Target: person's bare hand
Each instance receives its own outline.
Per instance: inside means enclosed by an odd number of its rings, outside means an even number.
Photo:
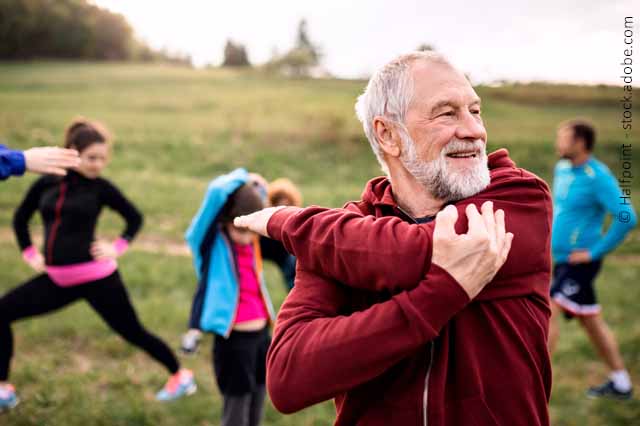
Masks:
[[[591,253],[587,250],[582,249],[578,249],[571,252],[569,256],[568,260],[570,264],[579,264],[588,263],[592,261]]]
[[[506,260],[512,244],[513,234],[506,231],[504,211],[498,209],[494,214],[492,202],[488,201],[481,206],[482,215],[473,204],[467,205],[466,212],[469,227],[466,234],[457,235],[454,226],[458,218],[458,213],[456,207],[450,205],[438,213],[433,238],[433,246],[432,263],[446,270],[461,285],[468,295],[472,299],[490,282]]]
[[[25,261],[31,268],[40,273],[45,271],[45,262],[44,258],[42,254],[38,252],[35,252],[35,253],[27,258],[25,258]]]
[[[97,260],[108,259],[113,259],[117,258],[118,254],[116,249],[113,243],[101,240],[97,240],[92,243],[90,248],[90,252],[93,258]]]
[[[253,213],[248,215],[236,217],[234,220],[234,226],[241,228],[247,228],[252,231],[266,237],[269,237],[267,230],[267,225],[272,215],[277,211],[285,207],[286,206],[280,206],[276,207],[270,207]]]
[[[73,149],[67,149],[55,147],[41,147],[29,149],[23,152],[25,160],[26,169],[31,172],[43,174],[66,175],[66,169],[79,166],[80,162],[78,151]]]

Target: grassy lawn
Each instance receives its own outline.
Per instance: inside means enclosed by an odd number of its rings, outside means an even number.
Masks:
[[[363,89],[365,81],[287,80],[247,71],[201,70],[155,65],[32,63],[28,64],[0,64],[0,138],[15,148],[61,143],[65,126],[77,114],[103,121],[115,135],[114,158],[106,173],[142,210],[146,220],[139,242],[121,261],[121,271],[143,323],[176,347],[186,324],[195,279],[189,256],[169,254],[162,246],[182,244],[182,235],[198,206],[208,180],[241,165],[270,179],[286,175],[301,186],[306,204],[338,206],[351,199],[358,199],[365,182],[380,171],[352,109],[356,97]],[[186,366],[195,370],[200,390],[193,397],[163,406],[152,399],[167,377],[160,367],[113,335],[85,303],[79,303],[56,314],[15,324],[16,348],[12,378],[24,401],[14,413],[0,416],[0,425],[24,426],[129,425],[217,425],[222,404],[212,375],[210,337],[196,356],[182,359]],[[619,89],[611,88],[532,85],[477,89],[483,100],[483,115],[489,134],[489,150],[506,146],[518,164],[550,180],[555,161],[553,143],[557,122],[577,115],[595,121],[600,133],[596,153],[616,173],[620,170],[619,147],[625,140],[620,127]],[[605,371],[576,322],[562,324],[560,346],[554,358],[554,389],[550,408],[554,425],[640,425],[640,402],[591,401],[584,397],[584,389],[603,380]],[[608,259],[597,284],[606,319],[616,334],[635,383],[640,383],[640,325],[636,303],[640,298],[640,234],[636,229],[626,244]],[[10,229],[12,212],[35,177],[29,176],[0,184],[0,294],[32,276],[21,260]],[[280,415],[268,404],[265,425],[331,426],[334,418],[333,403],[326,402],[290,416]],[[279,272],[268,265],[267,280],[277,307],[286,296]],[[108,237],[116,235],[123,224],[113,213],[105,212],[98,234]],[[636,178],[632,194],[637,211],[640,186]],[[35,220],[34,235],[41,230]]]

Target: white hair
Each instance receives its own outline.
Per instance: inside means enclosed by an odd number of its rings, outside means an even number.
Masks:
[[[413,97],[413,80],[410,71],[411,65],[417,60],[450,64],[445,57],[435,52],[428,51],[426,52],[414,52],[397,57],[377,71],[370,79],[364,92],[359,96],[355,105],[356,115],[361,122],[365,133],[375,155],[384,173],[389,175],[389,170],[381,151],[373,125],[374,118],[378,116],[386,117],[396,122],[404,124],[405,116]]]

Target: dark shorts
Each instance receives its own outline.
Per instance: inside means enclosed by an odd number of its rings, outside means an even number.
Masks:
[[[251,332],[232,331],[228,339],[215,334],[213,352],[213,362],[216,379],[221,395],[242,395],[256,391],[256,386],[265,384],[266,372],[266,356],[271,340],[269,328],[265,326],[263,330]]]
[[[594,286],[594,281],[601,267],[601,260],[593,262],[573,265],[566,263],[559,263],[554,266],[553,276],[553,280],[551,288],[551,297],[563,310],[566,317],[596,315],[602,310],[597,302]]]

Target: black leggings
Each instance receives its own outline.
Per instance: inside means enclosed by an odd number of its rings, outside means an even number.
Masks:
[[[17,320],[52,312],[80,299],[85,299],[112,329],[130,343],[139,347],[167,368],[170,373],[176,373],[179,367],[177,360],[170,348],[161,340],[147,331],[139,321],[117,270],[108,277],[84,284],[68,287],[58,286],[44,273],[13,289],[0,298],[0,381],[8,381],[10,361],[13,354],[13,338],[10,324]]]

